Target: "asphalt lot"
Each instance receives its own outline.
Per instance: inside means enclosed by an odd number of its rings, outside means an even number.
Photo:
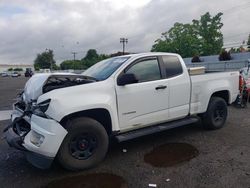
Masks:
[[[96,173],[107,173],[119,176],[127,183],[128,187],[136,188],[143,187],[149,187],[149,183],[157,184],[157,187],[219,187],[250,187],[250,113],[250,103],[248,108],[240,109],[233,107],[229,107],[229,117],[225,127],[216,131],[204,131],[201,124],[197,124],[175,129],[161,133],[145,137],[119,144],[113,143],[105,160],[95,168],[80,172],[69,172],[63,169],[59,165],[54,164],[51,169],[45,171],[37,169],[32,166],[26,161],[23,153],[7,146],[4,140],[0,140],[0,187],[46,187],[51,181],[66,178],[72,179],[71,177]],[[170,166],[160,167],[155,167],[148,163],[144,162],[144,157],[152,150],[169,143],[186,143],[194,147],[199,153],[192,158]],[[23,78],[0,78],[0,110],[10,110],[13,99],[22,87],[27,79]],[[0,131],[2,131],[9,121],[0,121]],[[76,178],[71,182],[75,183],[86,180],[84,178]],[[163,157],[167,152],[162,152]],[[167,155],[165,159],[170,159]]]

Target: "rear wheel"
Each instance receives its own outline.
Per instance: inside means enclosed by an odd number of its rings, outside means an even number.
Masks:
[[[201,116],[203,127],[204,125],[204,128],[212,130],[218,129],[223,127],[226,121],[227,117],[227,105],[224,99],[223,99],[219,97],[212,97],[210,100],[207,111]]]
[[[107,133],[104,127],[100,123],[93,119],[85,117],[81,118],[74,119],[68,122],[65,127],[67,129],[68,133],[65,138],[61,145],[57,155],[57,159],[62,166],[67,169],[72,170],[78,170],[90,168],[96,165],[103,160],[105,156],[108,149],[108,141],[109,141]]]

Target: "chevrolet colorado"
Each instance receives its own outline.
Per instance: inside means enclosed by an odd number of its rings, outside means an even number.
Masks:
[[[215,72],[191,75],[182,58],[178,54],[166,53],[142,53],[109,58],[94,65],[80,75],[67,73],[53,73],[35,74],[28,81],[17,102],[13,105],[12,122],[4,131],[5,137],[9,145],[25,152],[28,160],[38,168],[49,168],[55,158],[63,167],[70,170],[77,170],[89,168],[97,164],[103,160],[108,149],[110,138],[115,138],[120,142],[196,122],[201,119],[204,127],[208,129],[218,129],[224,126],[227,116],[227,106],[235,101],[238,94],[239,72]]]

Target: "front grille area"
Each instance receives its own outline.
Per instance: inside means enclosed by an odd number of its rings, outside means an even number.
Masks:
[[[21,109],[19,110],[24,111],[26,107],[26,106],[25,102],[21,101],[17,102],[15,105],[14,104],[15,108]]]
[[[14,104],[14,109],[22,113],[21,117],[17,117],[12,123],[13,131],[20,136],[24,136],[29,132],[31,128],[30,123],[25,120],[28,116],[30,119],[31,113],[27,113],[27,110],[26,112],[24,111],[28,108],[27,107],[24,101],[18,101],[18,102]]]
[[[31,127],[29,123],[23,119],[21,119],[19,120],[13,124],[13,128],[14,132],[20,136],[26,135],[29,131],[30,131]]]

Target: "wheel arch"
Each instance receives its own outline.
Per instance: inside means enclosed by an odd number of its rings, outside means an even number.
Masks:
[[[111,116],[108,110],[104,108],[94,108],[96,109],[92,109],[75,112],[67,115],[61,119],[60,123],[63,127],[69,120],[76,118],[81,117],[88,117],[94,119],[103,125],[109,136],[112,134],[112,123]]]
[[[229,106],[230,102],[230,92],[227,90],[220,90],[222,91],[217,91],[212,94],[210,98],[211,99],[213,97],[219,97],[225,100],[225,101]]]

